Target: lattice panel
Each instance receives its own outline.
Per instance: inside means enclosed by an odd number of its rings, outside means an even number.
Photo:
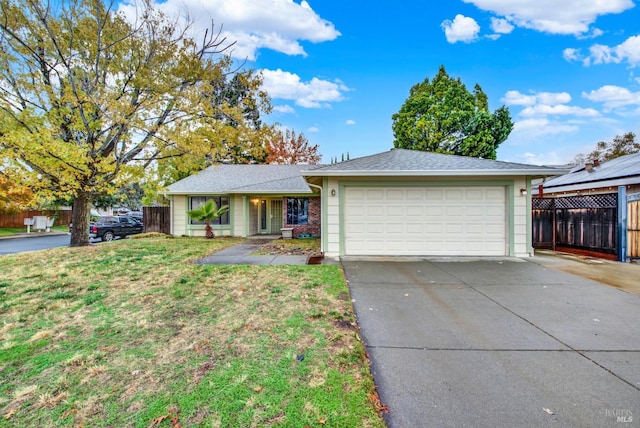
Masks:
[[[555,199],[555,209],[571,209],[594,208],[615,208],[618,206],[617,201],[617,194],[598,194],[594,195],[589,195],[565,197]]]
[[[554,209],[554,198],[532,198],[532,209],[535,210],[550,210]]]

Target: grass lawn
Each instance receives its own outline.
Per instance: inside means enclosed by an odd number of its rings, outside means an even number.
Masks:
[[[63,248],[1,257],[0,311],[0,426],[111,426],[170,427],[207,426],[230,427],[272,426],[311,427],[383,427],[362,344],[357,334],[351,302],[341,269],[334,266],[197,266],[190,262],[239,241],[232,239],[147,239],[124,240],[82,248]]]

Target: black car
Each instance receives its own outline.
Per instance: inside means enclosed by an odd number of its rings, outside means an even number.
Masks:
[[[103,241],[110,241],[117,237],[125,237],[129,235],[138,234],[142,232],[143,230],[142,222],[134,218],[126,216],[105,216],[97,218],[97,221],[90,226],[90,238],[99,238]]]

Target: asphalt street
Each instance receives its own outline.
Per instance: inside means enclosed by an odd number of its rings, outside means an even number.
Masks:
[[[49,236],[19,237],[12,237],[9,239],[0,239],[0,255],[19,253],[24,252],[41,250],[51,248],[66,246],[70,244],[70,235],[66,234],[53,234]],[[33,232],[42,234],[47,232]]]

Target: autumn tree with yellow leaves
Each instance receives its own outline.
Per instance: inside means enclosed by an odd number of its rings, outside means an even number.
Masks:
[[[231,45],[213,29],[194,40],[189,24],[181,25],[181,19],[171,19],[155,9],[150,2],[141,3],[135,18],[129,18],[115,10],[115,3],[106,4],[98,0],[62,0],[58,3],[39,0],[0,0],[0,160],[19,170],[22,183],[42,197],[74,197],[72,246],[87,245],[90,202],[125,183],[139,180],[147,169],[167,159],[182,159],[187,170],[207,158],[223,158],[229,147],[248,156],[255,150],[264,153],[264,139],[270,129],[264,126],[256,127],[245,119],[245,105],[227,102],[218,95],[220,81],[230,80],[237,72],[228,53]],[[242,82],[262,108],[269,109],[268,99],[260,90],[260,78],[250,73],[244,73]]]

